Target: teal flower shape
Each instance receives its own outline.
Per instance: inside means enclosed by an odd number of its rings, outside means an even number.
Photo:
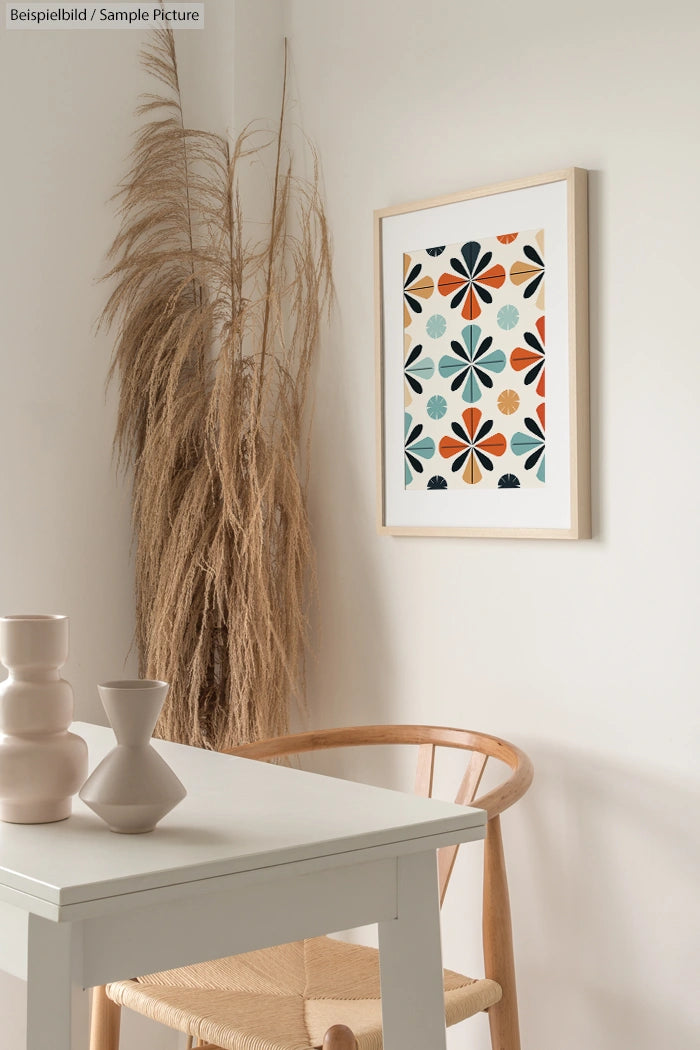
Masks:
[[[440,314],[433,314],[428,320],[426,324],[426,331],[429,336],[434,339],[438,339],[446,332],[447,324],[444,316]]]
[[[476,325],[467,325],[462,331],[463,345],[457,340],[451,340],[451,349],[456,356],[444,355],[439,362],[439,374],[446,379],[451,379],[451,390],[456,391],[463,385],[462,399],[471,405],[482,397],[481,387],[492,388],[493,380],[489,373],[501,373],[506,365],[506,357],[502,350],[491,350],[493,340],[491,336],[487,336],[481,341],[481,328]]]
[[[405,435],[404,451],[405,455],[405,486],[409,485],[413,478],[413,472],[422,473],[424,468],[421,458],[426,460],[432,458],[435,452],[435,442],[428,436],[422,437],[423,425],[419,424],[412,426],[412,416],[408,413],[404,413]]]
[[[510,304],[506,304],[498,311],[497,318],[497,322],[500,328],[504,330],[512,330],[518,323],[520,314],[516,306]]]
[[[428,357],[421,357],[423,349],[422,344],[416,344],[409,353],[404,365],[404,374],[409,387],[416,393],[421,394],[423,390],[422,382],[431,379],[434,373],[435,365],[433,359]]]
[[[441,419],[445,414],[447,410],[447,400],[441,395],[434,395],[428,400],[426,408],[428,416],[432,419]]]
[[[511,449],[514,454],[520,456],[526,455],[524,466],[525,470],[531,470],[539,464],[536,474],[537,479],[541,482],[545,483],[545,405],[543,403],[537,406],[536,412],[538,420],[526,416],[524,422],[527,432],[516,432],[511,439]]]

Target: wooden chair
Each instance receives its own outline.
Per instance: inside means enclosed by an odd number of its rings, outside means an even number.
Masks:
[[[323,1046],[324,1050],[382,1050],[378,951],[327,937],[319,937],[112,984],[94,990],[90,1050],[119,1050],[120,1009],[122,1005],[199,1039],[202,1050],[296,1050]],[[489,1016],[492,1050],[520,1050],[510,911],[499,815],[525,793],[533,777],[530,759],[514,745],[496,737],[460,729],[399,725],[351,727],[310,732],[243,745],[230,753],[263,761],[323,749],[363,745],[410,744],[419,746],[415,793],[431,796],[437,747],[463,749],[471,754],[455,802],[484,809],[489,814],[484,851],[483,904],[482,922],[485,978],[476,980],[445,970],[446,1022],[450,1025],[486,1009]],[[507,765],[510,774],[499,785],[477,798],[477,792],[489,757]],[[459,847],[449,846],[438,851],[440,903],[444,897]]]

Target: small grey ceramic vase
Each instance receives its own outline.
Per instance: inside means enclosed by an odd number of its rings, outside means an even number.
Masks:
[[[133,834],[151,832],[158,822],[186,796],[186,790],[173,771],[151,745],[150,740],[169,687],[165,682],[150,680],[110,681],[98,686],[101,699],[117,739],[117,745],[97,766],[78,793],[81,800],[108,824],[110,831]]]

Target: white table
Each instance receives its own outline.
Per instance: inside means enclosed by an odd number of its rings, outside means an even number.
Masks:
[[[440,1050],[445,1044],[435,850],[438,846],[484,838],[483,811],[158,741],[156,745],[188,789],[188,797],[148,835],[116,835],[76,799],[71,819],[50,825],[0,825],[0,968],[28,980],[27,1050],[86,1050],[88,1041],[88,986],[378,921],[385,1050]],[[114,744],[112,731],[78,722],[73,728],[88,741],[91,769]]]

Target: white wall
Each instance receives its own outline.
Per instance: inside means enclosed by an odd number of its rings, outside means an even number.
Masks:
[[[646,1],[568,5],[552,0],[505,4],[289,0],[286,11],[302,120],[323,158],[338,299],[333,327],[323,349],[317,394],[311,509],[319,560],[318,660],[311,681],[312,724],[410,720],[471,726],[513,738],[531,753],[537,770],[533,791],[506,822],[524,1046],[544,1050],[657,1050],[658,1046],[695,1045],[700,1035],[698,997],[676,994],[698,964],[698,695],[694,640],[698,623],[698,494],[694,404],[700,369],[693,328],[699,208],[697,200],[700,18],[696,4],[673,0],[662,9]],[[585,542],[388,538],[375,534],[375,453],[372,210],[568,166],[589,168],[594,540]],[[458,969],[476,953],[465,884],[448,906],[445,935],[447,960]],[[486,1047],[486,1025],[451,1032],[453,1047]]]
[[[0,206],[0,353],[2,480],[2,507],[0,511],[0,602],[3,612],[62,612],[71,617],[71,657],[64,673],[74,686],[78,716],[100,718],[101,710],[94,683],[126,670],[133,626],[133,586],[130,569],[128,487],[117,478],[111,459],[114,413],[114,390],[105,403],[105,383],[110,351],[109,338],[93,331],[107,290],[96,281],[105,268],[105,252],[115,232],[114,209],[108,204],[128,143],[134,97],[140,86],[133,37],[128,33],[8,32],[0,30],[0,102],[3,133]]]
[[[532,753],[538,775],[532,792],[506,825],[525,1050],[649,1050],[697,1043],[700,1015],[687,979],[697,967],[697,684],[690,643],[698,622],[697,492],[693,410],[700,369],[694,339],[698,88],[696,6],[676,0],[665,5],[591,0],[584,11],[548,0],[519,4],[369,2],[210,0],[205,35],[181,34],[179,53],[189,116],[216,129],[277,111],[281,15],[290,38],[297,114],[321,151],[335,249],[337,308],[320,356],[310,505],[319,560],[320,604],[310,690],[311,724],[413,720],[478,727],[512,737]],[[575,164],[590,169],[594,541],[575,543],[379,538],[375,532],[374,369],[372,219],[373,209]],[[70,678],[81,717],[102,718],[93,686],[101,677],[135,670],[128,652],[133,623],[127,486],[116,481],[110,460],[115,401],[102,395],[111,344],[92,331],[105,291],[94,284],[116,225],[109,197],[123,172],[135,96],[145,86],[137,63],[138,33],[0,32],[0,126],[3,130],[0,207],[0,427],[3,499],[0,514],[0,594],[5,611],[52,609],[69,613],[73,626]],[[447,962],[458,968],[479,965],[467,883],[479,875],[465,857],[446,915]],[[22,1045],[21,989],[0,980],[0,1006],[7,1045]],[[453,1048],[485,1048],[487,1027],[481,1020],[451,1032]],[[175,1045],[166,1035],[152,1049]]]

